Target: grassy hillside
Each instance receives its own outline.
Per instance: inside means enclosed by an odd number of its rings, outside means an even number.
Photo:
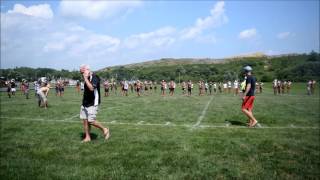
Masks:
[[[259,54],[252,56],[240,56],[232,58],[220,59],[190,59],[192,58],[175,59],[169,58],[120,66],[107,67],[96,72],[103,78],[108,79],[113,78],[119,80],[130,79],[151,80],[158,81],[162,79],[170,80],[172,79],[177,81],[181,80],[197,80],[201,79],[209,81],[220,81],[237,79],[242,77],[241,72],[242,67],[246,65],[250,65],[254,68],[254,72],[258,80],[266,82],[271,81],[275,78],[286,80],[298,81],[303,82],[310,79],[314,79],[319,80],[320,74],[320,59],[318,53],[313,52],[309,54],[294,54],[278,56],[267,56]],[[0,74],[1,80],[10,79],[15,79],[18,81],[25,79],[32,81],[45,76],[49,79],[66,78],[71,78],[76,80],[80,80],[81,76],[77,70],[70,71],[62,69],[61,71],[48,68],[41,68],[17,67],[13,69],[0,69]]]
[[[274,56],[245,57],[241,57],[225,59],[163,59],[156,61],[151,61],[142,63],[132,64],[122,66],[108,67],[97,72],[102,78],[114,78],[119,80],[128,79],[142,79],[158,80],[163,79],[170,80],[172,79],[178,81],[180,75],[180,80],[197,80],[202,79],[207,80],[218,81],[231,80],[241,78],[241,68],[246,65],[252,66],[255,74],[259,80],[267,82],[271,81],[275,78],[296,81],[305,81],[309,79],[319,79],[320,75],[319,71],[320,67],[320,61],[319,54],[313,52],[309,54]]]

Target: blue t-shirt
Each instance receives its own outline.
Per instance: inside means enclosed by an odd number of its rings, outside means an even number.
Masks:
[[[247,76],[246,83],[246,87],[247,89],[247,85],[250,84],[251,84],[251,87],[249,91],[246,96],[254,96],[255,92],[255,87],[256,81],[255,77],[254,77],[250,75],[251,76]]]

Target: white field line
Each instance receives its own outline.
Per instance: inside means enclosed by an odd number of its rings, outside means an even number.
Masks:
[[[66,120],[70,120],[76,118],[76,117],[80,117],[80,114],[77,114],[69,118],[63,119]]]
[[[195,122],[197,123],[192,126],[195,127],[199,126],[205,115],[210,104],[213,99],[213,96],[212,96],[206,105],[201,114],[198,118],[197,122]]]
[[[243,126],[237,126],[217,125],[200,125],[196,127],[203,128],[217,128],[236,129],[320,129],[320,127],[304,126],[296,126],[292,125],[288,126],[270,126],[270,127],[263,125],[262,127],[256,128],[250,128]],[[194,127],[194,125],[188,124],[182,124],[178,125],[170,123],[171,124],[165,123],[166,124],[154,123],[124,123],[115,121],[112,121],[108,122],[100,122],[104,124],[123,125],[142,126],[149,126],[176,127]],[[34,121],[43,122],[52,122],[71,123],[82,123],[82,121],[80,120],[65,120],[67,119],[62,120],[46,119],[38,118],[30,119],[32,118],[12,117],[0,117],[0,119],[6,119],[11,120],[9,119],[22,120]]]

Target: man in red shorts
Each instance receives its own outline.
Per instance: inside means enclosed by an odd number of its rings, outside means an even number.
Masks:
[[[256,81],[255,77],[253,77],[251,72],[252,70],[253,69],[249,66],[245,66],[244,69],[246,77],[247,77],[246,82],[245,91],[243,94],[242,112],[249,118],[249,122],[248,125],[249,127],[253,127],[257,125],[258,121],[255,118],[252,111],[255,97],[255,85]]]

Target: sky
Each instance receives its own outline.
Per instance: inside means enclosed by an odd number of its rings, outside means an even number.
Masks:
[[[319,52],[319,1],[305,0],[265,1],[261,0],[239,1],[125,1],[92,0],[88,1],[83,0],[77,1],[66,0],[58,1],[23,1],[1,0],[1,68],[28,67],[38,68],[43,67],[59,69],[76,70],[83,64],[88,64],[94,71],[108,66],[121,65],[165,58],[223,58],[260,52],[269,55],[274,55],[290,53],[308,53],[314,50]]]

